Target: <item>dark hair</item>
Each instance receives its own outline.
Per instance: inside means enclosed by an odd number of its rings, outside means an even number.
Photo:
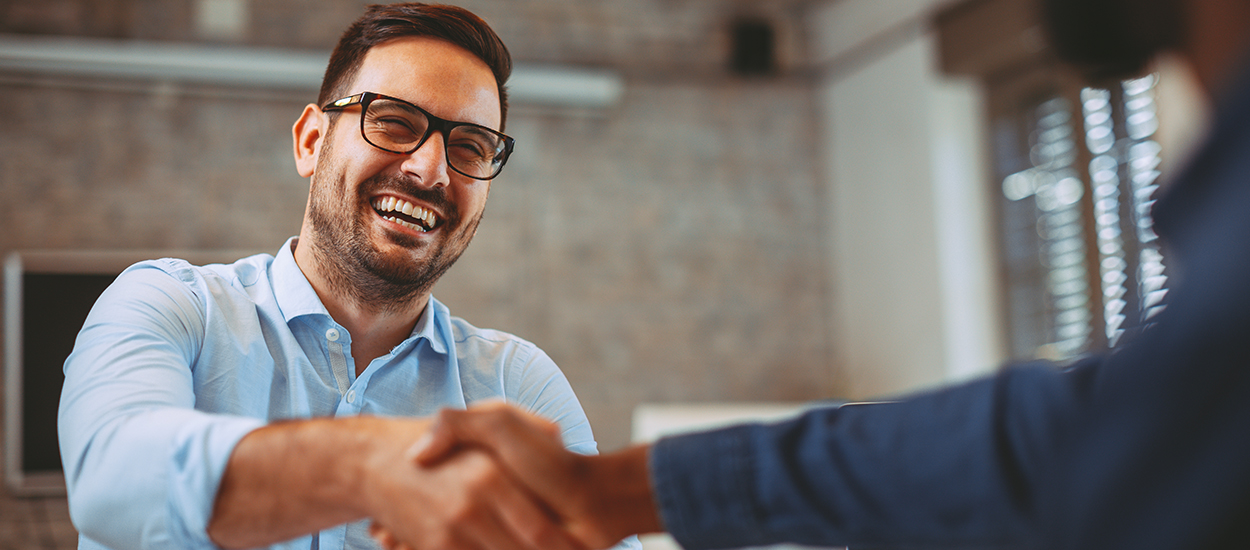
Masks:
[[[1041,3],[1043,20],[1053,48],[1060,59],[1072,65],[1094,84],[1107,85],[1121,79],[1139,76],[1146,71],[1153,57],[1160,52],[1177,47],[1183,39],[1184,22],[1179,0],[1046,0]]]
[[[505,85],[512,72],[511,56],[505,45],[484,20],[465,9],[453,6],[417,3],[367,6],[365,14],[346,29],[330,58],[319,93],[318,105],[322,105],[346,95],[348,86],[357,76],[366,53],[373,47],[385,42],[402,37],[427,36],[445,40],[466,50],[480,59],[491,69],[497,82],[501,113],[501,126],[506,119],[508,103]]]

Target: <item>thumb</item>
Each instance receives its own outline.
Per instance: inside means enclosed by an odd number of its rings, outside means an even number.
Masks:
[[[447,422],[443,421],[444,415],[440,413],[436,420],[431,424],[426,432],[416,440],[406,453],[405,458],[421,466],[430,466],[450,456],[457,447],[462,444],[454,430],[449,427]]]
[[[503,403],[492,403],[465,410],[444,409],[440,412],[427,434],[419,439],[410,450],[410,455],[419,465],[428,466],[448,456],[461,446],[473,446],[484,450],[496,457],[511,473],[533,489],[546,483],[565,484],[568,480],[564,471],[572,455],[564,449],[558,426],[544,419]]]
[[[544,434],[554,442],[562,446],[559,426],[542,418],[526,413],[503,402],[489,402],[465,411],[447,408],[441,410],[425,432],[407,451],[406,458],[422,466],[430,466],[450,456],[460,446],[475,445],[494,451],[498,455],[498,450],[510,440],[514,444],[519,443],[517,431],[521,427],[513,424],[510,430],[500,430],[497,421],[503,417],[525,424],[526,429],[535,430],[538,434],[526,434],[531,436]]]

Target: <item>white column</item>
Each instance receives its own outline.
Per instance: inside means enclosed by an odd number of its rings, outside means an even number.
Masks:
[[[978,87],[968,82],[952,82],[937,71],[934,38],[927,30],[927,17],[937,2],[918,0],[842,0],[817,11],[810,32],[828,71],[819,94],[826,135],[824,160],[829,191],[833,337],[849,398],[872,398],[955,381],[992,370],[1003,357],[994,273],[991,198],[984,169],[983,113]]]

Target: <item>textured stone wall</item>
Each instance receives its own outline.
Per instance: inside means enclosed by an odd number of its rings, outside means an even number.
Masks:
[[[812,85],[804,75],[803,1],[543,0],[475,0],[462,2],[496,26],[518,61],[611,68],[626,77],[622,102],[595,114],[516,106],[507,130],[518,139],[517,153],[493,188],[485,219],[474,244],[434,291],[454,312],[477,325],[508,330],[540,344],[563,367],[583,402],[605,451],[628,442],[631,412],[639,402],[805,400],[838,397],[841,388],[829,345],[827,219]],[[22,248],[239,248],[271,251],[298,229],[308,189],[291,161],[290,127],[311,93],[251,93],[164,83],[91,81],[5,74],[0,83],[0,253]],[[253,0],[245,27],[235,37],[206,36],[196,18],[198,4],[187,0],[0,0],[0,31],[185,42],[220,41],[261,46],[327,50],[364,3],[335,0]],[[768,16],[778,26],[781,76],[741,80],[727,73],[727,22],[743,14]]]

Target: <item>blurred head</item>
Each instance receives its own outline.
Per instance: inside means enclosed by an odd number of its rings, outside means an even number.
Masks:
[[[403,37],[428,37],[441,39],[462,48],[484,62],[492,72],[497,83],[502,129],[507,113],[506,83],[512,71],[512,63],[509,51],[492,29],[478,16],[459,7],[418,3],[394,4],[368,6],[364,15],[345,30],[330,58],[319,93],[317,104],[322,105],[348,95],[347,88],[355,78],[368,51],[379,44]]]
[[[1095,81],[1118,80],[1144,73],[1154,55],[1179,46],[1183,37],[1184,22],[1181,4],[1184,0],[1042,0],[1044,21],[1053,46],[1059,56]]]

